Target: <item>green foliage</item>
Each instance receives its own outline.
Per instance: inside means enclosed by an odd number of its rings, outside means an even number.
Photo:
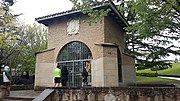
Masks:
[[[140,76],[151,77],[157,77],[158,75],[158,73],[136,73],[136,76]]]
[[[180,84],[180,81],[176,80],[172,80],[163,78],[152,77],[148,77],[138,76],[136,78],[136,83],[139,84]]]
[[[161,61],[153,61],[139,60],[137,58],[137,61],[138,63],[136,64],[137,68],[137,70],[141,70],[149,68],[151,68],[152,71],[163,70],[169,68],[173,67],[172,66],[172,64],[168,61],[169,62]],[[138,64],[139,62],[140,64]]]
[[[155,75],[156,71],[151,71],[150,69],[146,69],[144,70],[139,70],[135,72],[138,74],[136,77],[137,84],[180,84],[180,81],[176,80],[172,80],[163,78],[153,77],[148,77],[138,75],[140,74],[145,74],[147,73],[152,74],[154,73]],[[171,75],[180,75],[180,67],[179,69],[180,65],[180,62],[172,64],[172,68],[170,68],[163,70],[158,70],[157,72],[158,74]]]
[[[180,13],[180,5],[179,1],[175,0],[122,0],[113,0],[116,4],[117,2],[117,7],[121,13],[123,13],[130,24],[131,25],[125,28],[128,32],[126,36],[126,47],[125,51],[135,56],[137,60],[137,66],[142,67],[153,68],[151,67],[158,68],[163,67],[167,68],[171,66],[167,61],[161,61],[165,58],[168,57],[170,53],[176,55],[180,55],[180,45],[174,45],[174,42],[178,43],[178,42],[180,38],[180,17],[179,19]],[[98,19],[105,15],[103,15],[96,13],[97,11],[92,9],[92,6],[97,5],[105,5],[110,4],[113,2],[110,0],[69,0],[74,4],[74,8],[79,9],[83,12],[88,14],[89,15],[94,19]],[[106,16],[108,14],[108,10],[104,10],[107,11]]]
[[[163,70],[158,71],[159,74],[162,74],[167,75],[165,74],[172,75],[179,75],[180,77],[180,62],[179,62],[172,64],[172,68],[170,68]]]
[[[176,62],[178,63],[173,63],[171,68],[170,66],[168,69],[160,70],[157,71],[158,74],[167,75],[180,75],[180,62]],[[156,73],[156,71],[152,71],[151,69],[143,69],[145,70],[141,70],[135,71],[138,73]]]
[[[0,57],[0,64],[3,63],[7,63],[9,56],[11,56],[15,50],[11,49],[16,42],[16,35],[19,31],[18,27],[17,26],[17,21],[16,17],[18,16],[11,14],[11,11],[9,7],[11,6],[11,5],[3,0],[4,1],[0,1],[0,54],[1,52]]]
[[[14,64],[14,66],[22,71],[29,71],[34,72],[35,64],[35,53],[39,51],[43,50],[47,48],[47,29],[42,27],[42,26],[34,24],[35,25],[21,25],[20,28],[20,33],[18,34],[17,43],[19,49],[18,53],[13,56]],[[21,64],[21,65],[19,68],[18,65]]]
[[[167,69],[169,68],[166,66],[165,67],[161,65],[157,65],[157,66],[151,68],[152,71],[162,70]]]
[[[169,63],[162,61],[162,59],[168,57],[170,52],[171,53],[176,55],[180,55],[178,51],[180,48],[180,46],[176,45],[177,46],[173,45],[173,41],[178,41],[180,37],[180,29],[176,26],[180,26],[180,19],[178,18],[179,14],[172,6],[173,5],[166,2],[165,2],[157,0],[149,0],[148,2],[144,2],[144,0],[139,0],[135,1],[131,1],[131,2],[127,1],[128,5],[129,4],[133,6],[125,8],[127,9],[131,12],[135,13],[134,18],[135,19],[131,20],[132,26],[130,26],[126,29],[131,33],[127,37],[127,43],[131,48],[128,49],[129,53],[134,53],[137,59],[137,65],[143,65],[149,68],[154,67],[152,68],[157,69],[159,68],[164,69],[170,67],[170,63]]]
[[[13,5],[9,3],[4,1],[0,1],[0,65],[3,63],[5,63],[11,67],[12,68],[14,68],[20,71],[27,71],[34,72],[35,66],[35,54],[38,50],[39,51],[43,50],[47,48],[47,29],[41,26],[35,25],[37,24],[31,25],[26,25],[20,24],[20,22],[15,18],[19,16],[18,15],[14,15],[9,11],[11,11],[9,7],[9,6]]]
[[[105,6],[106,4],[106,3],[95,1],[97,0],[70,0],[74,5],[73,9],[75,10],[79,9],[77,10],[81,10],[82,13],[86,14],[92,18],[88,21],[85,21],[91,25],[91,23],[93,23],[102,22],[102,18],[105,16],[107,16],[109,11],[111,10],[109,9],[95,9],[92,7],[97,6],[104,4]]]
[[[137,70],[141,70],[148,69],[148,67],[147,67],[143,65],[144,66],[141,65],[139,66],[137,66]]]

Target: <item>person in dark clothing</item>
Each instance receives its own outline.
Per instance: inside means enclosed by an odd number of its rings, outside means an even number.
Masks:
[[[62,86],[66,86],[68,79],[68,75],[69,73],[66,66],[63,66],[61,70],[61,80]]]
[[[29,77],[29,71],[26,71],[25,79],[26,78],[28,81]]]
[[[29,72],[27,71],[25,71],[21,73],[21,78],[26,79],[28,80],[29,78]]]
[[[88,73],[86,69],[87,68],[83,68],[82,75],[82,79],[83,83],[82,81],[82,86],[88,85],[87,79],[88,75]]]

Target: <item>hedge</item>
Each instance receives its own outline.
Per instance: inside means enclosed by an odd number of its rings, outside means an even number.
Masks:
[[[151,77],[157,77],[158,75],[158,73],[136,73],[136,76],[140,76]]]

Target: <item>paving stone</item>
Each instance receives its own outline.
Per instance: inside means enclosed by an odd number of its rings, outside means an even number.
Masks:
[[[43,91],[26,90],[18,90],[14,91],[10,91],[10,96],[4,97],[6,98],[2,101],[32,101],[32,99],[33,99],[39,95],[41,95],[39,94]]]

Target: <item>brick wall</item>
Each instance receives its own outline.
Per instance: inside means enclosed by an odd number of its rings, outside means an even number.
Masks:
[[[50,51],[45,51],[37,54],[36,57],[36,78],[35,85],[38,86],[52,86],[53,82],[52,80],[53,70],[56,65],[57,60],[56,60],[58,55],[60,51],[64,46],[70,42],[74,41],[78,41],[82,42],[87,45],[90,50],[92,54],[93,59],[91,63],[92,63],[92,85],[97,87],[98,86],[103,87],[114,86],[118,86],[118,76],[117,69],[118,71],[117,54],[117,47],[119,47],[121,54],[124,52],[124,34],[125,34],[123,30],[111,17],[107,17],[103,18],[101,22],[93,23],[92,22],[90,26],[86,21],[90,18],[88,16],[84,15],[78,16],[80,20],[79,23],[79,32],[78,34],[68,35],[67,30],[67,21],[70,19],[65,17],[60,20],[56,20],[52,22],[49,24],[48,29],[48,50]],[[100,45],[99,43],[115,43],[116,46],[112,46],[112,47]],[[129,77],[127,78],[123,78],[125,79],[129,79],[128,81],[132,79],[132,77],[126,76],[122,76],[125,77]],[[128,68],[133,70],[134,66],[130,64],[130,68]],[[46,76],[49,76],[46,78],[46,82],[44,81]],[[132,61],[132,58],[127,59],[131,59],[127,61]],[[122,68],[126,68],[125,66]],[[126,74],[124,73],[124,75],[128,75]]]

